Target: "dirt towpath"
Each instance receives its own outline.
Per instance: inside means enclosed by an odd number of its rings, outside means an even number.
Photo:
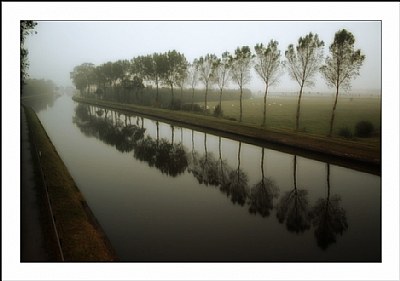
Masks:
[[[46,247],[45,238],[45,234],[42,227],[41,220],[41,209],[40,204],[42,204],[38,186],[35,180],[35,168],[31,152],[31,146],[29,140],[29,133],[26,119],[23,107],[21,105],[21,190],[21,234],[20,238],[21,246],[21,262],[44,261],[48,261],[52,260],[50,252]]]

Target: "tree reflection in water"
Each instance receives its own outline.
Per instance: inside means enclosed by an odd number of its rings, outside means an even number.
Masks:
[[[134,148],[134,157],[139,160],[144,161],[148,163],[150,167],[154,166],[162,172],[170,176],[175,177],[185,171],[188,165],[187,154],[182,144],[169,143],[168,140],[164,139],[154,141],[150,136],[147,136],[138,140]],[[175,127],[171,126],[172,130],[172,141],[174,138],[174,128]],[[158,124],[157,126],[157,132],[158,130]]]
[[[207,135],[208,134],[204,133],[204,148],[205,152],[203,156],[200,157],[198,153],[193,151],[192,148],[191,160],[188,171],[193,174],[193,176],[197,179],[200,184],[210,185],[215,186],[219,186],[218,162],[215,158],[213,153],[209,153],[207,150]],[[192,139],[192,146],[194,140]],[[191,137],[193,138],[193,133]]]
[[[307,196],[308,193],[307,190],[301,189],[297,189],[296,178],[297,162],[295,154],[294,159],[294,188],[290,191],[286,192],[281,198],[277,206],[277,217],[280,223],[286,222],[286,226],[288,230],[292,232],[301,233],[310,228],[309,215],[309,208]]]
[[[194,146],[195,148],[194,137],[194,130],[191,131],[192,141],[192,146],[190,155],[188,157],[188,172],[191,173],[197,178],[197,177],[194,175],[202,173],[198,170],[200,170],[199,159],[199,155],[197,151],[195,151]],[[199,179],[198,180],[199,182]]]
[[[261,180],[255,184],[249,190],[247,174],[241,169],[241,142],[238,142],[237,167],[232,169],[222,157],[221,138],[219,136],[219,155],[218,160],[207,148],[207,134],[204,132],[204,153],[202,154],[195,150],[194,133],[192,129],[192,151],[188,153],[183,145],[183,132],[181,128],[180,144],[174,144],[174,126],[171,125],[171,142],[165,138],[160,138],[159,124],[156,120],[156,135],[155,139],[146,134],[143,117],[136,117],[136,124],[132,125],[131,116],[125,115],[125,120],[121,121],[121,114],[92,106],[77,104],[73,121],[80,130],[88,137],[95,137],[107,144],[115,146],[118,151],[125,152],[133,152],[134,158],[147,163],[151,167],[155,167],[162,173],[175,177],[187,171],[195,177],[199,183],[208,186],[219,186],[221,192],[227,195],[233,204],[237,204],[241,206],[248,204],[248,211],[253,214],[259,214],[263,217],[268,217],[274,209],[274,200],[278,197],[279,189],[272,178],[264,176],[264,148],[262,148],[261,159]],[[312,221],[315,237],[320,248],[325,249],[331,244],[336,242],[336,234],[343,234],[348,228],[345,210],[340,205],[341,198],[337,195],[330,195],[330,167],[327,163],[327,198],[320,198],[310,211],[307,190],[297,188],[297,159],[294,155],[293,166],[293,179],[294,185],[293,189],[283,194],[276,205],[276,213],[279,223],[285,223],[287,230],[291,232],[301,233],[309,229]]]
[[[157,168],[163,173],[167,174],[167,175],[175,177],[185,171],[188,164],[185,148],[180,144],[174,144],[170,143],[165,139],[161,139],[156,151],[155,166]]]
[[[348,228],[346,213],[344,209],[340,205],[341,198],[337,195],[330,196],[330,166],[327,162],[326,166],[327,168],[327,198],[320,198],[316,203],[312,209],[310,213],[312,220],[313,225],[315,229],[314,233],[317,240],[317,243],[320,248],[325,249],[331,244],[336,242],[336,235],[338,234],[342,235]]]
[[[134,157],[141,161],[147,162],[150,167],[154,166],[162,172],[174,177],[184,172],[188,164],[186,152],[182,144],[176,144],[170,143],[165,139],[155,141],[149,136],[145,136],[144,119],[137,116],[136,125],[128,125],[128,122],[122,122],[119,115],[115,111],[106,110],[107,114],[103,116],[104,111],[101,109],[94,110],[97,116],[91,116],[92,111],[88,105],[78,104],[75,110],[74,122],[80,130],[88,136],[93,136],[103,141],[104,143],[115,146],[118,151],[127,152],[134,150]],[[174,132],[172,127],[172,134]]]
[[[239,142],[238,155],[238,165],[237,169],[230,172],[228,177],[230,180],[221,185],[221,191],[227,194],[227,196],[231,198],[231,200],[234,204],[238,203],[239,205],[243,206],[246,202],[248,191],[248,178],[246,174],[240,169],[240,158],[241,146],[241,142]]]
[[[156,160],[156,155],[157,145],[148,135],[147,137],[139,139],[135,142],[134,149],[134,157],[139,160],[142,161],[147,162],[150,167],[154,167]]]
[[[37,113],[38,113],[49,108],[53,107],[54,103],[60,96],[59,94],[47,94],[49,95],[43,94],[45,95],[22,97],[21,102],[26,105],[33,108],[33,110]]]
[[[261,166],[261,170],[262,176],[261,181],[255,184],[251,190],[249,197],[250,203],[249,212],[255,214],[259,213],[263,217],[269,217],[270,213],[273,208],[273,199],[278,197],[279,191],[274,181],[270,178],[265,177],[264,172],[264,148],[262,148]]]
[[[219,138],[219,146],[218,173],[218,181],[221,186],[226,185],[229,180],[229,176],[231,169],[228,165],[226,161],[222,159],[221,139],[221,137],[219,137]]]

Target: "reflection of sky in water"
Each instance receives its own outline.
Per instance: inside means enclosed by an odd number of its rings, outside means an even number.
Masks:
[[[324,252],[317,246],[313,226],[300,235],[287,231],[285,225],[278,223],[275,208],[267,218],[250,214],[248,203],[243,206],[233,203],[219,187],[201,185],[188,169],[175,177],[169,176],[158,169],[149,167],[148,162],[135,160],[132,152],[122,153],[95,137],[86,137],[72,121],[75,105],[68,97],[61,97],[50,109],[40,112],[39,116],[58,151],[121,258],[127,260],[188,260],[192,259],[203,260],[264,260],[268,261],[303,260],[319,261],[330,260],[380,260],[380,177],[330,165],[330,196],[340,195],[340,205],[346,212],[348,227],[343,236],[337,235],[337,243],[332,244]],[[319,199],[327,198],[327,164],[297,156],[297,168],[296,173],[297,189],[306,189],[309,208],[313,207]],[[273,180],[279,190],[279,197],[274,199],[275,206],[282,196],[294,188],[294,156],[264,148],[264,176]],[[193,131],[174,126],[174,144],[182,143],[188,156],[192,151],[192,143],[200,158],[206,151],[213,154],[213,160],[219,160],[219,137],[210,134],[206,134],[206,148],[204,143],[205,133]],[[262,147],[241,143],[240,168],[248,178],[248,188],[252,188],[262,178],[261,165]],[[237,169],[239,142],[222,138],[221,147],[222,158],[233,172]],[[144,118],[145,134],[155,140],[157,136],[157,122]],[[172,141],[171,125],[159,122],[159,137]],[[131,117],[132,124],[136,124],[136,117]]]

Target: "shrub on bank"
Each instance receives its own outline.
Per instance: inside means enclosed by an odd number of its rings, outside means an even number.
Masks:
[[[219,104],[215,106],[214,111],[214,116],[219,117],[223,115],[223,111],[220,105]]]
[[[369,121],[359,121],[355,126],[355,136],[358,137],[365,138],[370,137],[374,129],[372,123]]]
[[[348,139],[353,137],[353,135],[351,131],[348,127],[344,127],[340,129],[339,132],[339,136],[343,137]]]

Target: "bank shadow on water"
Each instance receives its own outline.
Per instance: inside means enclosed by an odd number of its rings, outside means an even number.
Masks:
[[[337,241],[337,237],[344,234],[348,230],[349,224],[345,210],[341,203],[341,197],[337,194],[332,194],[330,180],[330,163],[325,163],[326,183],[322,188],[326,189],[326,194],[319,198],[312,204],[309,199],[307,187],[298,186],[297,173],[298,166],[297,162],[298,156],[292,154],[292,189],[281,193],[280,188],[272,176],[265,176],[265,148],[261,146],[259,159],[253,159],[259,163],[260,178],[250,183],[249,176],[242,168],[242,141],[235,143],[236,167],[224,157],[222,151],[223,138],[218,136],[218,153],[209,151],[207,139],[208,135],[205,131],[202,138],[203,146],[201,152],[195,145],[195,138],[198,142],[200,137],[194,138],[195,131],[191,129],[191,147],[185,146],[183,142],[183,130],[172,124],[166,124],[153,120],[155,132],[151,134],[146,133],[145,119],[141,116],[129,115],[105,108],[83,104],[77,104],[73,118],[73,122],[87,137],[94,137],[109,145],[115,147],[120,153],[131,153],[135,159],[147,163],[149,167],[155,168],[161,173],[173,178],[185,173],[192,175],[200,185],[217,188],[230,200],[232,204],[242,206],[250,214],[266,218],[275,213],[275,219],[291,233],[299,234],[312,230],[317,244],[320,249],[325,250]],[[163,127],[164,137],[160,137],[160,126]],[[165,128],[169,128],[169,136],[165,137]],[[180,139],[176,137],[178,128],[181,131]]]

